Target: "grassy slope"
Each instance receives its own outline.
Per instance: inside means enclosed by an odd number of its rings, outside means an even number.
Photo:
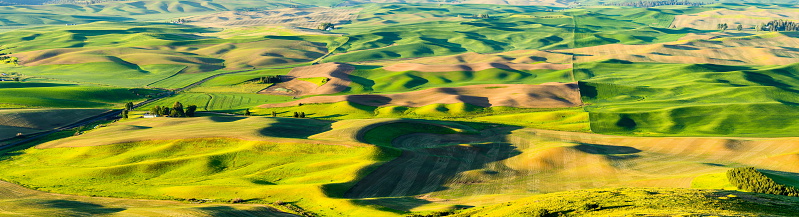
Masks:
[[[276,108],[255,108],[249,110],[255,115],[270,116],[273,111],[277,113],[279,117],[289,117],[295,112],[305,112],[307,117],[323,119],[336,120],[375,118],[404,118],[438,120],[455,121],[465,121],[500,124],[545,129],[584,132],[589,132],[588,119],[588,114],[580,108],[574,109],[523,109],[504,107],[483,108],[465,104],[433,104],[417,108],[398,106],[388,106],[380,107],[368,106],[347,102],[325,104],[307,104],[299,106]],[[240,109],[237,113],[244,113]]]
[[[0,127],[5,128],[0,131],[0,139],[10,138],[20,132],[26,134],[52,129],[78,121],[87,117],[99,114],[106,111],[102,109],[9,109],[5,110],[0,110]]]
[[[292,69],[286,68],[284,69],[268,69],[251,71],[220,76],[210,80],[196,87],[189,90],[189,92],[204,93],[256,93],[270,86],[272,84],[259,84],[255,82],[250,82],[251,80],[272,75],[285,75]]]
[[[395,124],[368,128],[355,128],[351,130],[365,132],[362,141],[385,146],[389,144],[393,147],[407,151],[398,158],[385,164],[362,179],[345,196],[361,200],[365,204],[376,204],[400,210],[410,210],[414,211],[443,209],[466,205],[479,206],[507,201],[533,194],[604,187],[614,187],[725,188],[726,179],[723,175],[719,177],[707,177],[724,172],[733,166],[750,165],[782,171],[796,171],[790,159],[777,161],[773,156],[794,153],[797,147],[794,139],[786,139],[751,141],[745,138],[659,138],[608,136],[603,135],[522,129],[507,126],[496,128],[486,125],[470,125],[481,131],[476,134],[444,135],[436,133],[453,133],[442,128],[413,127],[407,124]],[[363,120],[346,120],[333,124],[348,126],[370,126]],[[338,138],[335,126],[333,130],[313,137]],[[425,129],[433,133],[418,133],[419,129]],[[424,200],[419,200],[420,194]]]
[[[385,93],[391,93],[402,92],[439,87],[454,87],[467,85],[486,84],[538,84],[550,82],[571,82],[570,73],[571,70],[533,70],[529,71],[525,70],[502,69],[494,68],[475,72],[467,71],[437,72],[425,72],[409,71],[397,72],[389,71],[376,67],[361,65],[363,66],[356,66],[356,70],[350,75],[352,82],[350,88],[341,94]]]
[[[198,106],[198,111],[238,112],[242,111],[248,108],[268,103],[279,103],[293,100],[293,98],[288,96],[278,96],[249,93],[231,93],[234,91],[228,91],[217,93],[209,91],[204,93],[183,93],[162,99],[139,109],[140,110],[148,110],[153,107],[158,106],[166,106],[170,107],[176,102],[180,102],[185,105],[194,105]]]
[[[54,214],[72,216],[108,215],[162,216],[166,215],[209,216],[294,216],[276,210],[268,206],[258,205],[203,204],[191,204],[168,201],[142,200],[91,197],[64,195],[48,193],[26,189],[20,186],[0,181],[0,216],[38,216]]]
[[[795,105],[799,100],[795,95],[797,84],[796,65],[773,67],[726,66],[703,64],[669,64],[615,63],[611,61],[581,65],[577,71],[584,78],[581,84],[581,91],[585,102],[591,104],[585,108],[590,112],[592,130],[598,133],[652,135],[724,135],[747,136],[787,136],[796,135],[793,126],[799,111]]]
[[[2,66],[4,71],[58,79],[130,87],[139,87],[147,85],[165,88],[178,88],[206,77],[223,72],[217,70],[225,68],[232,70],[248,69],[267,66],[292,65],[311,61],[327,53],[326,45],[333,37],[323,36],[260,36],[238,37],[231,39],[220,39],[203,35],[214,30],[181,25],[145,23],[117,23],[102,22],[75,26],[54,26],[23,29],[0,34],[0,43],[13,55],[20,56],[22,67]]]
[[[295,143],[254,142],[228,139],[192,139],[190,140],[137,142],[95,147],[56,149],[30,149],[24,152],[25,157],[5,162],[2,177],[30,188],[69,194],[131,198],[174,199],[203,198],[225,201],[236,198],[251,200],[298,202],[300,206],[315,210],[331,207],[341,208],[337,212],[354,209],[346,201],[330,199],[325,195],[323,185],[350,181],[360,169],[381,160],[377,148]],[[58,152],[62,156],[55,160],[50,156]],[[15,170],[11,167],[26,168],[25,170]],[[48,159],[46,163],[40,163],[44,159]]]
[[[696,215],[729,216],[791,216],[799,211],[795,205],[799,200],[789,197],[731,191],[651,188],[640,189],[632,188],[623,188],[621,189],[605,189],[563,192],[536,196],[515,201],[484,207],[468,209],[452,216],[530,216],[533,212],[544,209],[554,213],[570,216],[620,216],[635,215],[670,216]],[[580,208],[586,203],[599,204],[601,209],[587,211]]]
[[[734,138],[639,138],[537,130],[463,122],[390,119],[354,119],[332,123],[319,120],[251,117],[204,117],[200,118],[165,118],[128,120],[90,131],[84,134],[39,145],[39,149],[23,150],[4,156],[0,177],[33,188],[71,194],[170,199],[181,198],[204,198],[224,200],[239,197],[260,203],[280,200],[293,203],[309,211],[330,215],[357,215],[373,211],[374,205],[390,208],[394,213],[374,213],[370,215],[394,215],[403,211],[438,210],[468,205],[481,206],[527,197],[531,194],[590,188],[627,186],[650,187],[690,187],[695,178],[718,173],[737,165],[758,165],[773,170],[782,170],[768,157],[792,152],[798,145],[788,140],[760,141],[756,144]],[[734,149],[723,148],[730,143],[740,144]],[[442,134],[420,133],[420,129],[437,132]],[[372,143],[380,146],[364,145],[358,141]],[[398,156],[396,148],[406,152]]]
[[[34,107],[77,108],[107,108],[131,101],[139,101],[143,99],[143,96],[137,96],[134,90],[119,88],[94,86],[90,85],[78,85],[73,83],[59,82],[46,82],[32,81],[30,82],[0,82],[0,103],[5,107],[17,108]]]
[[[335,55],[324,60],[344,62],[446,55],[467,52],[487,53],[527,49],[556,49],[593,46],[612,43],[633,44],[641,44],[673,41],[690,32],[698,32],[690,30],[672,30],[660,28],[668,26],[674,15],[703,9],[664,10],[654,9],[627,9],[622,11],[610,9],[592,9],[565,13],[561,13],[545,12],[546,7],[524,6],[497,6],[488,11],[481,5],[422,5],[405,6],[393,5],[371,5],[364,10],[358,20],[335,31],[348,34],[348,41],[334,51]],[[488,13],[495,17],[490,19],[480,19],[470,18],[472,14]],[[575,22],[579,28],[575,35],[572,30]],[[440,30],[445,28],[459,30],[455,32]],[[538,34],[527,34],[534,31]]]
[[[186,119],[142,119],[123,122],[87,132],[83,135],[47,143],[42,147],[53,146],[92,145],[113,144],[104,146],[39,149],[28,149],[3,156],[3,178],[36,189],[70,194],[133,198],[172,199],[214,199],[218,201],[240,198],[258,203],[287,202],[312,212],[325,215],[361,215],[368,211],[372,215],[383,215],[388,214],[367,208],[356,206],[347,200],[337,198],[365,168],[394,157],[390,152],[385,152],[376,147],[349,142],[335,142],[301,139],[327,129],[325,122],[303,119],[248,118],[235,117],[210,117]],[[233,138],[207,138],[221,135]],[[19,170],[11,169],[12,165],[25,169]],[[51,157],[55,153],[60,153],[58,158]],[[39,176],[45,172],[53,176]],[[53,163],[42,163],[38,161],[48,161]],[[249,140],[231,139],[244,138]]]
[[[154,1],[108,2],[104,3],[87,5],[80,4],[74,5],[67,4],[45,5],[5,6],[0,8],[0,14],[4,14],[4,19],[0,21],[0,25],[7,26],[15,26],[53,24],[67,24],[86,23],[98,21],[130,21],[134,20],[145,21],[157,20],[162,21],[192,15],[212,13],[222,11],[234,10],[238,8],[260,8],[265,9],[286,8],[297,3],[288,3],[277,1],[244,1],[216,0],[212,1],[188,0],[177,1],[173,0]]]

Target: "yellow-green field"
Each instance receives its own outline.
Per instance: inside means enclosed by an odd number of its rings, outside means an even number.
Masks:
[[[187,202],[130,199],[77,196],[49,193],[27,189],[23,187],[9,183],[0,181],[0,216],[41,216],[45,215],[70,216],[94,216],[98,215],[107,216],[162,216],[166,215],[173,216],[205,216],[209,217],[216,216],[296,216],[279,210],[268,205],[241,205],[214,203],[194,204]]]
[[[607,201],[606,207],[626,207],[596,214],[623,213],[662,214],[674,207],[673,213],[688,213],[690,202],[716,193],[672,188],[730,188],[723,177],[716,175],[734,167],[749,166],[783,172],[780,177],[785,180],[798,180],[799,169],[792,158],[781,157],[796,155],[799,145],[794,138],[766,139],[724,138],[650,138],[607,136],[585,133],[540,130],[496,124],[405,119],[355,119],[336,122],[294,118],[217,116],[213,117],[133,119],[87,131],[80,135],[47,142],[30,149],[10,152],[1,157],[0,178],[29,188],[52,192],[90,196],[175,200],[202,199],[225,201],[238,198],[258,204],[279,202],[289,202],[306,212],[329,216],[393,216],[414,212],[420,213],[509,202],[534,195],[579,189],[626,187],[667,187],[660,196],[679,195],[687,201],[655,208],[636,204],[627,206],[613,205],[625,200]],[[733,210],[719,213],[757,213],[758,210]],[[707,205],[699,213],[721,208]],[[556,208],[563,212],[573,212],[565,208]],[[707,203],[722,203],[714,199]]]
[[[796,0],[764,0],[754,3],[726,0],[704,5],[680,1],[638,2],[628,6],[610,6],[621,1],[501,0],[434,1],[430,0],[199,0],[164,1],[2,0],[0,8],[0,145],[6,145],[128,104],[146,102],[129,113],[130,118],[101,121],[53,133],[14,147],[0,146],[0,216],[428,216],[547,216],[797,216],[799,198],[758,193],[790,194],[799,186],[799,34],[791,31],[773,32],[754,31],[750,26],[776,19],[797,20]],[[197,108],[196,117],[142,117],[157,106],[172,108],[177,102]],[[758,170],[767,187],[748,187]],[[748,175],[730,175],[733,168],[747,167]],[[724,22],[732,26],[726,30],[712,28]]]
[[[19,133],[25,135],[49,130],[76,122],[82,119],[103,113],[108,110],[98,109],[6,109],[0,111],[0,140],[14,137]]]

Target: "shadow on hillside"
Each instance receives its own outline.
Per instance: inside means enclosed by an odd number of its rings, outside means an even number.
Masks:
[[[24,88],[45,87],[52,87],[71,86],[77,86],[77,84],[71,84],[49,83],[27,82],[0,82],[0,88]]]
[[[776,183],[794,187],[799,188],[799,173],[788,172],[784,171],[769,170],[763,169],[757,169],[760,171],[765,175],[773,179]]]
[[[313,119],[291,118],[274,118],[275,122],[270,124],[266,127],[259,130],[259,133],[264,136],[284,138],[298,138],[305,139],[312,135],[318,134],[332,129],[332,122]]]
[[[603,145],[598,144],[580,143],[581,144],[573,147],[579,150],[586,153],[595,154],[599,154],[603,155],[612,154],[629,154],[640,153],[641,150],[631,147],[625,146]]]
[[[68,210],[72,212],[82,213],[92,215],[101,215],[110,214],[127,210],[124,208],[111,208],[96,204],[84,202],[68,200],[47,200],[36,204],[49,208],[64,209]]]
[[[385,211],[407,210],[427,204],[430,204],[431,202],[426,200],[408,196],[408,197],[379,198],[358,199],[352,200],[355,204],[363,206],[369,206],[378,205],[386,208],[382,209]]]
[[[229,206],[212,206],[208,207],[204,207],[196,208],[211,216],[217,216],[221,217],[226,216],[279,216],[294,216],[294,215],[271,209],[263,207],[259,207],[254,209],[244,210],[239,210]]]
[[[215,122],[233,122],[245,119],[248,117],[234,116],[210,116],[209,119]]]
[[[400,153],[396,158],[380,165],[373,165],[360,171],[355,181],[347,183],[340,183],[325,185],[323,189],[328,196],[355,199],[356,203],[369,203],[384,206],[396,210],[408,210],[429,203],[427,200],[412,197],[448,189],[445,185],[449,183],[472,184],[479,184],[479,181],[460,179],[461,173],[472,170],[484,169],[489,164],[504,160],[523,153],[509,142],[508,136],[513,131],[522,128],[517,126],[503,126],[495,128],[486,129],[474,134],[446,134],[412,133],[394,138],[392,145],[398,148],[381,147],[384,156]],[[375,127],[367,126],[357,134],[362,135]],[[414,149],[397,149],[404,147],[418,147]]]

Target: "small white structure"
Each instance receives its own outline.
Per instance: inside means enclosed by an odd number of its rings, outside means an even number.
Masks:
[[[143,118],[154,118],[159,116],[156,114],[151,114],[149,112],[145,113],[142,117]]]

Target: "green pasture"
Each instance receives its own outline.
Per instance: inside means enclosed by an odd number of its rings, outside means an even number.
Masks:
[[[490,84],[538,84],[550,82],[571,82],[571,69],[565,70],[521,70],[493,68],[480,71],[425,72],[411,71],[396,72],[388,71],[378,67],[363,65],[358,65],[356,69],[350,76],[352,82],[349,89],[341,94],[387,93],[395,93],[441,87],[455,87],[467,85]]]
[[[147,110],[152,107],[157,106],[166,106],[171,108],[175,102],[181,102],[184,106],[195,105],[198,107],[198,111],[215,111],[226,112],[239,111],[259,105],[270,103],[279,103],[293,100],[293,98],[288,96],[278,96],[249,93],[182,93],[177,95],[176,95],[159,100],[139,109],[140,110]]]
[[[304,104],[300,106],[273,108],[250,108],[253,115],[271,116],[273,111],[280,117],[291,117],[294,112],[304,112],[308,118],[336,120],[380,118],[406,118],[435,120],[479,122],[545,129],[585,132],[589,132],[588,113],[579,108],[549,109],[528,109],[505,107],[495,107],[485,108],[462,103],[454,104],[433,104],[417,108],[400,106],[384,106],[380,107],[368,106],[350,102],[340,102],[336,103],[312,104]],[[235,113],[243,114],[243,108]]]
[[[185,200],[193,198],[227,201],[237,198],[264,203],[272,203],[278,201],[288,202],[315,213],[331,215],[338,215],[342,212],[363,212],[363,208],[356,207],[346,200],[330,198],[324,193],[335,189],[326,189],[325,185],[350,182],[362,168],[381,160],[378,149],[373,147],[353,147],[317,144],[257,142],[228,139],[193,139],[189,140],[137,142],[94,147],[47,149],[29,149],[24,151],[24,157],[5,157],[2,173],[3,179],[18,183],[32,189],[78,195],[130,198]],[[51,156],[57,152],[60,157],[55,159]],[[373,210],[371,214],[381,214]],[[40,161],[48,159],[46,164]]]
[[[23,135],[50,130],[73,123],[91,116],[98,115],[108,110],[102,109],[0,109],[0,134],[0,140],[15,137],[17,133],[23,133]]]
[[[261,84],[256,80],[262,77],[274,75],[286,75],[292,68],[282,68],[280,69],[265,69],[242,72],[218,76],[203,83],[198,86],[188,90],[189,92],[210,93],[255,93],[272,85],[273,84]]]
[[[547,11],[548,7],[532,6],[499,6],[488,9],[483,5],[434,5],[426,4],[405,6],[380,4],[366,7],[357,21],[334,31],[338,33],[346,33],[348,40],[335,50],[333,55],[323,60],[330,62],[346,62],[448,55],[467,52],[488,53],[528,49],[548,50],[553,49],[575,48],[617,43],[624,44],[647,44],[674,41],[688,33],[700,33],[704,31],[688,29],[667,29],[676,15],[700,12],[707,9],[655,9],[633,8],[624,9],[604,8],[592,8],[583,10],[557,13]],[[490,14],[492,18],[472,18],[471,14]]]
[[[721,135],[758,137],[756,136],[796,136],[794,124],[799,116],[799,99],[796,94],[797,84],[796,65],[778,66],[729,66],[706,64],[682,64],[634,63],[619,61],[605,61],[579,65],[575,72],[577,77],[581,77],[580,88],[584,101],[588,104],[585,108],[590,114],[592,132],[607,134],[627,134],[647,136],[692,135]]]
[[[124,103],[132,101],[140,101],[144,100],[145,95],[138,95],[135,90],[121,88],[107,87],[88,85],[79,85],[74,83],[58,82],[0,82],[0,102],[4,107],[9,108],[47,107],[56,108],[111,108],[120,106]]]
[[[0,69],[9,72],[19,73],[30,76],[44,77],[68,81],[97,84],[110,85],[120,87],[141,87],[154,82],[165,79],[180,72],[186,66],[176,65],[145,65],[139,66],[130,64],[109,62],[97,62],[95,63],[69,64],[67,65],[48,65],[25,67],[4,67]]]
[[[535,196],[523,199],[490,206],[468,209],[458,212],[454,216],[531,216],[546,210],[550,215],[587,216],[619,216],[644,214],[649,215],[678,216],[789,216],[799,211],[795,206],[784,206],[780,204],[799,202],[796,198],[732,191],[657,188],[622,188],[618,189],[603,189],[562,192]]]

